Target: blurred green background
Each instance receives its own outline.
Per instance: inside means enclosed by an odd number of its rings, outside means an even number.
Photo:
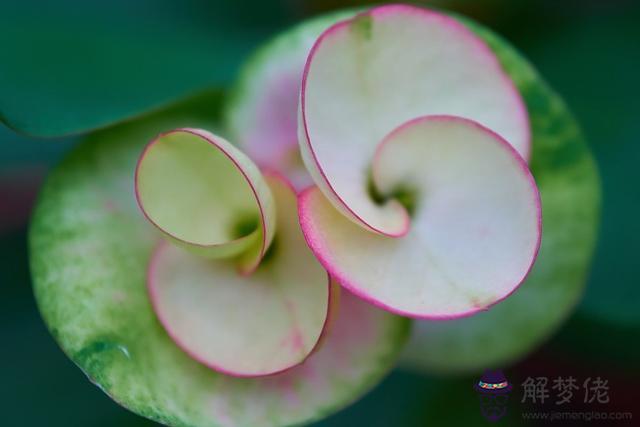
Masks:
[[[299,20],[331,9],[367,3],[360,1],[285,0],[234,2],[189,0],[185,1],[42,2],[0,0],[0,117],[9,127],[0,126],[0,312],[1,426],[140,426],[153,424],[119,407],[90,382],[57,347],[40,318],[32,295],[28,267],[26,233],[32,203],[47,172],[78,140],[77,134],[137,115],[205,88],[228,85],[245,55],[266,36]],[[636,275],[640,250],[640,100],[640,2],[616,0],[555,1],[551,0],[443,0],[420,3],[461,12],[496,30],[521,50],[565,99],[581,123],[598,162],[603,183],[602,225],[594,262],[583,300],[567,323],[548,343],[516,365],[505,368],[508,379],[519,385],[528,376],[602,377],[609,380],[611,402],[606,411],[632,411],[640,397],[640,286]],[[397,370],[371,393],[347,410],[317,424],[324,426],[374,426],[483,425],[476,396],[471,387],[478,377],[436,378]],[[510,415],[500,425],[522,425],[519,390],[512,397]]]

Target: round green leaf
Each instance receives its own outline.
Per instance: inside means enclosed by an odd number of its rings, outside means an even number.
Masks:
[[[543,214],[542,246],[538,258],[530,276],[513,295],[486,311],[469,318],[440,322],[421,321],[414,323],[413,335],[404,357],[405,366],[424,371],[453,371],[480,370],[488,366],[504,364],[523,356],[549,337],[572,311],[582,293],[593,251],[599,214],[600,194],[599,178],[593,158],[573,117],[563,102],[519,53],[505,41],[489,31],[470,21],[458,18],[488,43],[519,90],[527,106],[533,133],[533,151],[530,165],[541,193]],[[304,26],[316,32],[321,31],[309,21],[267,43],[245,66],[235,97],[227,107],[232,129],[242,134],[240,127],[232,125],[247,120],[247,132],[271,135],[272,128],[267,128],[256,119],[258,110],[277,112],[282,103],[278,100],[295,98],[296,94],[268,93],[273,85],[255,86],[251,76],[262,82],[280,82],[279,88],[288,87],[297,90],[301,71],[294,67],[302,67],[310,46],[299,34],[305,34]],[[296,131],[288,123],[295,123],[295,112],[291,110],[276,135],[289,135]],[[265,138],[260,141],[266,154],[271,148],[288,144],[287,140]],[[286,173],[288,165],[273,163]],[[315,20],[327,27],[334,22]]]
[[[628,90],[640,65],[640,55],[621,55],[620,52],[633,50],[637,44],[637,23],[640,18],[640,3],[634,7],[623,8],[616,13],[589,20],[571,20],[570,25],[563,25],[539,37],[530,37],[521,40],[547,78],[562,88],[562,93],[580,120],[596,158],[602,179],[602,220],[594,261],[584,296],[571,319],[552,343],[555,349],[581,359],[585,358],[612,366],[624,366],[625,370],[640,370],[636,361],[640,359],[640,292],[637,276],[637,257],[640,250],[640,221],[640,187],[632,183],[640,181],[640,170],[636,167],[640,154],[640,146],[637,142],[640,134],[640,123],[637,119],[637,91]],[[600,84],[605,73],[609,76],[606,84]]]
[[[375,308],[344,292],[333,324],[320,349],[309,357],[305,363],[285,373],[258,379],[239,379],[219,374],[188,357],[168,336],[154,315],[145,287],[146,269],[153,247],[160,241],[160,233],[144,219],[136,204],[133,189],[133,175],[137,159],[146,142],[161,131],[177,127],[208,127],[200,117],[206,103],[195,102],[191,111],[187,106],[92,135],[68,156],[51,175],[41,193],[30,231],[31,265],[36,299],[45,322],[65,353],[101,388],[116,401],[133,411],[156,421],[173,426],[264,426],[303,423],[325,416],[350,403],[376,383],[391,367],[408,332],[408,321]]]
[[[476,24],[462,20],[489,44],[523,96],[529,113],[533,133],[531,169],[539,188],[542,202],[543,231],[541,248],[536,262],[528,278],[513,295],[490,309],[472,317],[443,322],[416,322],[412,337],[404,355],[405,365],[424,371],[462,371],[479,370],[492,366],[501,367],[524,355],[547,338],[566,318],[576,305],[582,293],[594,248],[599,217],[600,193],[599,179],[594,160],[575,120],[559,96],[553,92],[527,61],[502,39]]]

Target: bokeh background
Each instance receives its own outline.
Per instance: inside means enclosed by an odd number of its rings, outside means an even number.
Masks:
[[[107,2],[0,0],[0,119],[21,130],[20,134],[0,124],[0,426],[153,426],[151,422],[123,410],[87,380],[57,346],[40,319],[31,290],[26,239],[29,218],[34,199],[48,171],[74,146],[85,130],[128,118],[205,88],[225,87],[250,49],[276,31],[309,16],[342,7],[366,4],[358,0],[189,1],[151,0]],[[524,53],[568,103],[582,125],[600,168],[603,192],[602,218],[598,246],[584,297],[566,325],[534,353],[505,370],[511,382],[519,384],[528,376],[553,376],[600,377],[608,379],[610,402],[605,411],[634,411],[635,421],[594,423],[590,425],[640,425],[640,284],[638,277],[640,246],[640,2],[629,0],[440,0],[420,3],[464,13],[498,31]],[[373,426],[484,425],[472,386],[477,377],[436,377],[397,370],[362,400],[317,426]],[[498,425],[524,425],[519,390],[510,403],[510,415]]]

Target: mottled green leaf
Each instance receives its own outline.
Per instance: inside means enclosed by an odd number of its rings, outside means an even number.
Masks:
[[[640,155],[640,123],[637,118],[637,91],[630,90],[640,65],[640,55],[625,54],[636,49],[639,39],[640,4],[629,4],[615,12],[574,21],[539,36],[523,39],[536,63],[546,77],[558,87],[581,121],[601,171],[603,192],[602,211],[602,224],[593,266],[584,296],[573,317],[554,342],[554,346],[581,357],[627,363],[626,369],[640,370],[635,361],[640,359],[640,342],[637,338],[640,333],[640,288],[638,281],[637,257],[640,252],[640,196],[640,171],[637,166]]]
[[[564,103],[548,86],[525,59],[503,40],[479,25],[463,21],[488,42],[521,92],[529,111],[533,135],[533,153],[530,165],[541,194],[543,213],[543,230],[542,243],[538,258],[528,278],[514,294],[487,311],[471,317],[444,322],[417,322],[405,355],[406,365],[425,371],[477,371],[487,367],[501,367],[526,354],[549,337],[566,318],[578,302],[583,290],[595,243],[600,201],[600,184],[594,160],[574,119]]]
[[[375,308],[346,293],[342,295],[336,320],[322,347],[302,365],[284,373],[259,379],[240,379],[219,374],[197,363],[177,347],[158,322],[151,307],[145,285],[147,264],[153,248],[160,239],[159,233],[145,221],[136,204],[133,192],[133,175],[136,161],[146,142],[158,132],[177,127],[204,127],[215,131],[216,106],[220,100],[214,94],[139,121],[126,124],[94,134],[76,148],[51,175],[43,189],[33,219],[30,235],[31,265],[36,299],[42,315],[52,334],[65,352],[93,381],[117,402],[141,415],[172,426],[252,426],[289,425],[318,419],[343,407],[368,390],[391,368],[408,333],[408,321]]]
[[[421,321],[415,323],[414,331],[404,358],[405,365],[424,371],[477,371],[487,367],[505,364],[525,355],[549,337],[572,311],[582,294],[594,246],[600,205],[600,190],[598,174],[592,156],[574,119],[563,102],[548,86],[527,61],[506,42],[487,30],[470,21],[460,18],[490,44],[523,96],[529,112],[533,134],[533,152],[531,166],[541,192],[543,211],[543,238],[539,257],[529,278],[513,295],[489,310],[468,318],[438,322]],[[293,173],[272,154],[291,144],[290,135],[295,135],[295,95],[296,85],[282,85],[283,81],[291,80],[296,66],[300,67],[311,43],[308,39],[312,33],[321,31],[310,21],[292,31],[280,35],[252,56],[240,77],[234,97],[227,105],[230,128],[246,146],[248,151],[262,154],[263,161],[295,177],[299,167],[295,164]],[[323,20],[316,20],[315,25],[327,25]],[[256,119],[278,117],[280,121]],[[246,142],[255,134],[255,143]]]

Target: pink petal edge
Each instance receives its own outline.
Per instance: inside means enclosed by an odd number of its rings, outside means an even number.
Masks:
[[[253,374],[245,374],[236,372],[223,368],[205,360],[187,348],[177,335],[169,328],[169,323],[163,318],[158,309],[157,299],[154,284],[156,282],[154,271],[156,271],[155,265],[158,260],[161,251],[171,243],[161,240],[153,251],[147,269],[147,290],[153,310],[166,333],[179,348],[192,359],[201,364],[213,370],[222,374],[238,378],[260,378],[276,376],[286,372],[303,364],[310,357],[320,349],[331,329],[332,311],[332,303],[335,297],[334,292],[340,291],[332,285],[331,275],[327,274],[328,297],[327,314],[324,321],[323,326],[316,342],[311,350],[302,360],[295,364],[277,371]],[[266,171],[264,175],[280,180],[296,197],[297,202],[298,200],[297,194],[292,184],[281,174],[275,171]]]
[[[169,131],[160,133],[146,145],[138,159],[135,170],[134,185],[134,190],[136,201],[145,218],[154,226],[164,234],[182,243],[202,248],[209,248],[224,245],[235,242],[244,238],[242,237],[220,244],[207,245],[189,242],[175,236],[165,230],[152,220],[145,210],[139,194],[139,171],[142,161],[151,147],[163,137],[175,133],[183,132],[192,134],[201,138],[218,149],[233,162],[236,167],[241,173],[250,187],[256,201],[260,214],[261,226],[263,230],[260,254],[255,263],[248,268],[241,270],[241,274],[246,275],[252,274],[258,266],[266,251],[267,241],[266,243],[267,230],[264,209],[256,191],[255,186],[243,169],[234,158],[217,143],[214,135],[208,132],[197,129],[189,128],[178,128]]]
[[[510,153],[519,166],[521,171],[526,177],[534,193],[534,204],[536,209],[537,225],[537,237],[535,246],[529,266],[523,276],[510,292],[488,305],[472,309],[465,312],[448,315],[421,315],[393,308],[371,296],[352,281],[332,263],[330,253],[314,230],[314,226],[311,219],[311,198],[314,192],[319,192],[320,197],[325,197],[316,186],[311,186],[302,191],[298,196],[299,218],[305,240],[322,265],[339,284],[352,293],[367,302],[389,312],[402,316],[416,319],[433,320],[450,320],[467,317],[488,309],[512,295],[526,279],[532,269],[540,249],[542,234],[542,213],[540,193],[526,162],[514,148],[503,138],[495,132],[472,120],[455,116],[443,115],[417,117],[401,125],[390,133],[383,141],[384,144],[396,133],[408,126],[426,120],[460,121],[470,124],[494,137],[497,142]],[[375,164],[380,148],[381,144],[376,151]]]
[[[329,189],[344,208],[365,227],[376,233],[392,237],[402,237],[408,233],[410,226],[410,218],[405,209],[404,227],[397,233],[389,233],[378,229],[372,226],[365,221],[351,209],[335,190],[323,170],[312,146],[308,130],[306,115],[306,102],[305,97],[307,80],[312,60],[318,48],[327,37],[349,25],[357,18],[364,15],[382,15],[399,11],[415,14],[420,14],[429,19],[438,19],[453,28],[475,45],[485,55],[493,62],[503,79],[512,90],[523,126],[530,129],[528,113],[525,105],[514,83],[504,70],[490,47],[462,24],[450,17],[428,9],[404,4],[391,4],[372,8],[353,17],[336,23],[324,31],[315,42],[308,55],[304,68],[301,87],[300,100],[301,115],[305,137],[305,141],[318,171]],[[530,157],[531,134],[529,129],[527,142],[527,152],[526,159]]]

